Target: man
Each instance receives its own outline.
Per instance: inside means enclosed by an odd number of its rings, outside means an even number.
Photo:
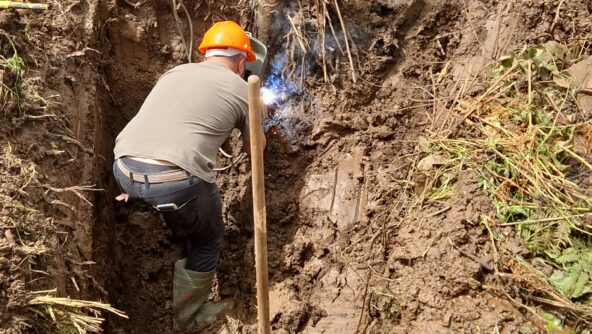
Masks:
[[[229,21],[215,23],[205,34],[198,50],[205,55],[205,62],[184,64],[171,69],[161,77],[148,96],[138,113],[127,125],[117,137],[114,150],[115,158],[113,169],[115,178],[123,193],[117,200],[138,199],[150,204],[162,213],[167,224],[175,234],[184,235],[190,244],[188,257],[175,263],[173,291],[174,324],[176,329],[184,329],[193,323],[212,319],[228,305],[224,303],[205,303],[210,290],[223,241],[224,226],[221,209],[221,198],[215,183],[214,168],[218,150],[234,128],[239,128],[242,134],[244,150],[249,154],[249,142],[247,88],[246,82],[241,78],[245,70],[245,63],[254,61],[256,57],[246,33],[237,23]]]

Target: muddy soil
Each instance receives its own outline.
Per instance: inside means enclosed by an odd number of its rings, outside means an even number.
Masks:
[[[93,243],[93,228],[95,217],[93,210],[93,191],[96,187],[96,166],[105,157],[94,154],[100,149],[103,120],[97,101],[104,91],[99,68],[102,45],[97,23],[103,21],[106,10],[100,3],[73,2],[66,4],[56,4],[55,10],[33,13],[24,11],[2,10],[0,14],[1,55],[13,61],[2,62],[0,69],[0,144],[1,148],[0,175],[0,333],[44,333],[50,331],[51,321],[43,306],[28,306],[32,291],[55,290],[57,295],[86,300],[97,300],[103,288],[93,274],[93,249],[104,247]]]
[[[421,199],[424,176],[416,168],[421,152],[417,144],[421,136],[438,128],[438,121],[448,109],[433,98],[436,85],[442,97],[500,55],[553,38],[562,41],[590,38],[592,7],[588,0],[479,1],[375,0],[343,2],[339,5],[348,31],[357,78],[353,83],[347,57],[335,45],[330,54],[330,83],[323,83],[323,70],[311,56],[302,88],[271,107],[274,116],[265,153],[271,316],[275,333],[455,333],[462,332],[537,333],[544,329],[492,287],[496,282],[492,269],[496,263],[486,227],[479,224],[479,217],[492,211],[488,199],[482,195],[474,175],[465,172],[455,183],[452,196],[438,201]],[[50,226],[47,235],[55,238],[44,258],[54,279],[33,279],[12,268],[27,256],[15,251],[0,254],[1,305],[0,332],[25,331],[24,322],[32,316],[22,303],[24,290],[58,288],[59,293],[79,298],[106,300],[129,315],[129,320],[109,316],[104,331],[108,333],[171,333],[172,324],[172,264],[184,254],[183,244],[173,238],[159,215],[147,206],[115,203],[117,189],[110,171],[114,138],[136,112],[161,73],[186,60],[185,49],[168,1],[130,2],[125,1],[56,3],[51,13],[0,12],[0,27],[16,39],[41,96],[55,96],[57,120],[16,122],[23,116],[14,111],[3,115],[16,126],[0,126],[3,151],[9,142],[17,156],[32,162],[42,173],[40,183],[62,188],[91,184],[104,191],[83,194],[94,204],[91,208],[74,193],[54,193],[41,191],[26,203],[42,202],[44,217],[64,222],[66,228]],[[233,298],[238,306],[221,320],[188,332],[193,333],[256,333],[256,309],[249,162],[245,160],[216,177],[224,202],[226,241],[211,299]],[[252,29],[252,9],[244,2],[194,1],[189,6],[195,40],[214,20],[235,19]],[[278,39],[270,47],[273,65],[286,64],[286,40]],[[274,27],[285,33],[285,15],[300,9],[286,2],[280,6]],[[509,229],[500,231],[511,243],[513,253],[529,256],[521,241]],[[73,137],[78,144],[47,135],[47,129]],[[4,221],[0,221],[0,242],[14,228]],[[335,9],[328,11],[342,39]],[[67,153],[51,156],[55,145],[56,141]],[[232,140],[227,149],[237,154],[241,148]],[[181,15],[180,28],[189,35],[189,27]],[[481,90],[477,80],[467,93]],[[451,73],[439,82],[438,73]],[[295,77],[283,85],[301,82]],[[18,177],[20,170],[6,169]]]

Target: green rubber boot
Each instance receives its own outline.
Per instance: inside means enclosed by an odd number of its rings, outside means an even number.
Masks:
[[[230,306],[229,301],[225,301],[216,303],[204,303],[208,297],[214,277],[215,271],[205,272],[198,272],[185,269],[186,258],[175,262],[173,290],[174,327],[178,330],[183,330],[195,323],[206,321],[213,321],[219,313],[223,311]]]

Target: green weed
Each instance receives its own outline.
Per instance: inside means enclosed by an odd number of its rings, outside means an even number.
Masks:
[[[592,147],[592,126],[589,121],[574,122],[567,115],[578,115],[578,106],[575,93],[577,89],[571,82],[567,68],[573,58],[569,50],[556,42],[550,42],[533,48],[525,48],[522,52],[504,57],[491,71],[491,85],[481,96],[464,98],[455,110],[465,119],[458,138],[428,138],[419,143],[423,151],[446,157],[449,162],[435,172],[437,181],[432,184],[432,198],[441,198],[448,193],[450,183],[462,168],[477,172],[480,187],[492,200],[498,224],[514,226],[518,234],[523,237],[531,253],[553,266],[554,272],[547,280],[564,297],[581,304],[592,305],[592,227],[587,219],[592,216],[592,198],[590,190],[580,187],[573,170],[592,169],[592,165],[583,157],[574,152],[575,137],[585,138],[587,147]]]
[[[5,37],[8,41],[12,49],[13,54],[9,57],[5,55],[0,55],[0,64],[6,67],[11,70],[15,77],[14,82],[10,88],[3,83],[1,83],[4,88],[7,89],[11,97],[15,102],[19,110],[22,102],[23,82],[24,82],[23,77],[25,68],[25,64],[23,60],[19,55],[15,45],[9,35],[3,31],[0,31],[0,35]]]

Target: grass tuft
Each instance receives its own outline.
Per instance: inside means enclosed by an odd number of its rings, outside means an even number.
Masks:
[[[105,319],[101,317],[101,312],[106,311],[127,319],[128,317],[122,312],[112,307],[108,304],[98,302],[57,297],[55,295],[57,290],[49,290],[45,291],[38,291],[29,293],[31,298],[28,303],[33,311],[42,317],[48,320],[47,327],[51,332],[84,334],[89,333],[97,333],[102,332],[101,326]]]
[[[0,29],[0,35],[7,39],[11,47],[13,52],[11,56],[4,55],[0,55],[0,65],[9,69],[14,76],[14,82],[9,86],[2,82],[0,82],[0,101],[3,106],[8,102],[7,97],[16,102],[17,108],[20,108],[22,97],[23,78],[25,67],[25,63],[18,53],[15,45],[9,35]]]
[[[422,141],[422,148],[426,153],[444,157],[446,162],[434,174],[431,193],[438,199],[454,177],[462,169],[474,170],[478,176],[480,186],[493,201],[498,226],[513,226],[518,234],[523,237],[531,253],[552,268],[552,274],[542,277],[546,284],[550,284],[558,294],[554,300],[562,306],[570,304],[570,309],[577,308],[580,314],[592,320],[592,192],[583,185],[583,178],[592,173],[592,166],[589,160],[592,153],[592,123],[582,117],[577,98],[579,88],[572,78],[569,68],[576,57],[570,49],[555,42],[549,42],[502,58],[490,71],[488,88],[480,96],[463,98],[454,109],[459,122],[454,134],[435,135]]]

